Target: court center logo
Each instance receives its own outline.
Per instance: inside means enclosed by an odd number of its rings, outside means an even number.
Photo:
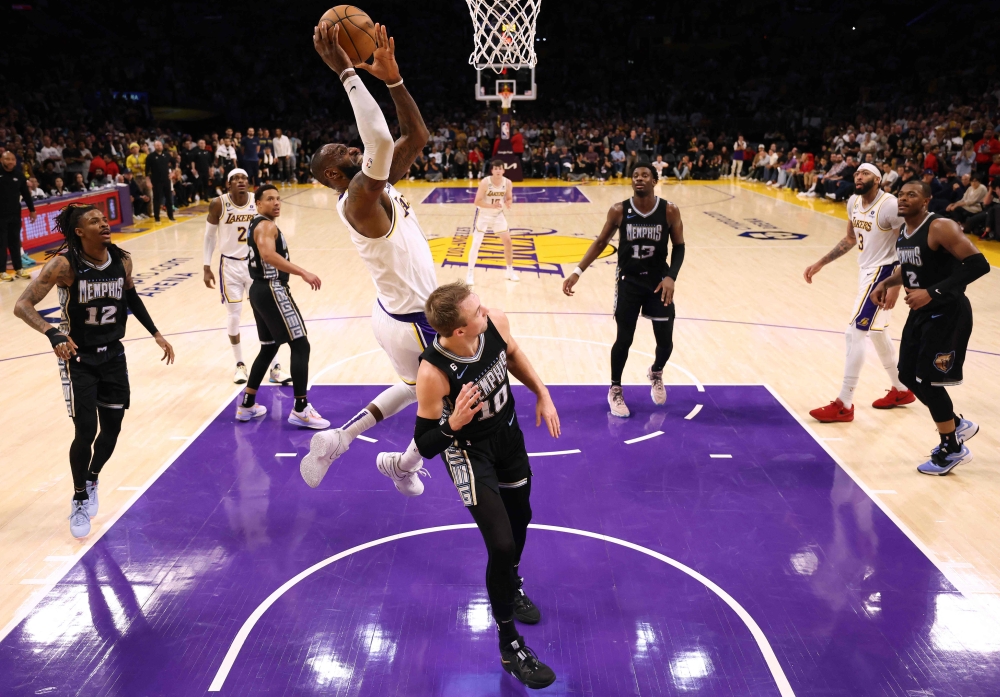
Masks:
[[[557,230],[548,228],[540,229],[512,227],[510,231],[512,240],[514,268],[518,271],[565,276],[561,265],[568,264],[577,264],[591,244],[591,239],[559,235]],[[471,227],[458,227],[454,236],[450,238],[444,237],[430,240],[429,244],[435,262],[445,266],[467,266],[469,249],[472,243]],[[494,233],[486,233],[477,257],[476,268],[501,270],[506,268],[502,239]],[[599,258],[604,258],[616,253],[616,247],[608,245]]]

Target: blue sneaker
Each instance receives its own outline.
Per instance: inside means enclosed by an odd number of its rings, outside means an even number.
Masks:
[[[968,447],[963,444],[961,450],[956,453],[945,453],[939,446],[932,451],[931,459],[917,467],[918,471],[924,474],[942,476],[947,474],[953,469],[961,464],[966,464],[972,461],[973,457]]]
[[[977,434],[979,430],[979,425],[959,415],[960,422],[956,427],[956,436],[960,442],[965,442],[969,440]]]

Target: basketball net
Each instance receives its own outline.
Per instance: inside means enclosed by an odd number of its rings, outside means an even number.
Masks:
[[[537,60],[534,48],[536,21],[542,0],[466,0],[468,5],[474,29],[474,51],[470,54],[469,63],[479,70],[489,68],[498,74],[506,67],[535,67]]]
[[[499,93],[499,95],[502,107],[502,113],[506,113],[510,110],[514,96],[513,93],[505,89]]]

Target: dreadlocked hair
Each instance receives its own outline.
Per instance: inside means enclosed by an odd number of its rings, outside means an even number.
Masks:
[[[80,218],[89,211],[98,210],[96,206],[89,204],[69,204],[61,210],[55,219],[55,226],[65,239],[59,247],[47,253],[46,260],[63,253],[74,268],[78,268],[85,257],[80,236],[75,231]],[[118,262],[128,258],[131,254],[112,243],[108,249],[113,261]]]

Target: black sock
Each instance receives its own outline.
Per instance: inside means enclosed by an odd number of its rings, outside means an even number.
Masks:
[[[89,498],[86,489],[81,490],[83,491],[74,491],[74,500],[79,501],[87,501]]]
[[[294,410],[300,413],[304,411],[308,404],[307,397],[295,397],[295,401]]]
[[[956,432],[954,431],[948,433],[940,433],[942,449],[949,453],[956,453],[961,450],[961,446],[958,441]]]
[[[514,622],[513,617],[509,620],[503,621],[497,621],[499,638],[501,645],[509,644],[519,638],[519,635]]]
[[[249,408],[255,406],[255,399],[256,393],[244,392],[243,396],[242,405],[245,408]]]
[[[961,424],[961,418],[957,415],[955,416],[954,417],[954,421],[956,428],[957,429]]]

